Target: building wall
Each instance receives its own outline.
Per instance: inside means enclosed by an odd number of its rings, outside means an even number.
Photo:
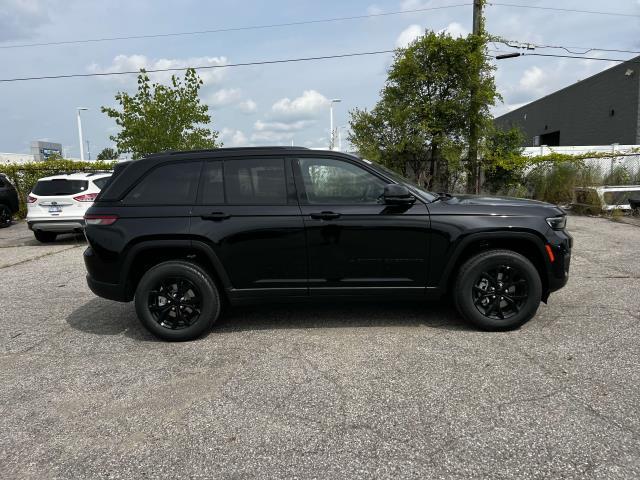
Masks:
[[[506,129],[518,125],[526,136],[524,146],[533,146],[534,136],[560,131],[560,145],[603,145],[615,143],[626,144],[640,144],[640,62],[640,57],[636,57],[633,63],[623,63],[549,95],[497,118],[495,122],[498,127]],[[624,74],[629,70],[633,72],[629,75]]]

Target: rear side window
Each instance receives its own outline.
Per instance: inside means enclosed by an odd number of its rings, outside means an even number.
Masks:
[[[93,180],[93,182],[98,188],[102,190],[106,184],[107,184],[111,177],[106,177],[102,178]]]
[[[254,205],[285,204],[287,196],[284,163],[284,159],[262,158],[258,159],[233,159],[224,161],[224,185],[228,204],[250,204]]]
[[[201,162],[182,162],[160,166],[153,170],[125,196],[124,203],[130,204],[179,205],[194,204],[200,172]]]
[[[201,200],[203,204],[224,204],[223,166],[221,161],[210,161],[205,164],[202,176],[201,191],[202,191]]]
[[[38,181],[32,191],[35,195],[44,196],[73,195],[87,190],[89,181],[82,180],[52,179],[54,180],[42,180]]]

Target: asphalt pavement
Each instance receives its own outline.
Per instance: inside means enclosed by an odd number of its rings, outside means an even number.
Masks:
[[[531,322],[515,332],[490,333],[473,330],[446,304],[408,303],[277,305],[229,309],[211,333],[192,343],[167,343],[154,339],[139,324],[132,306],[96,298],[85,285],[82,237],[68,236],[51,245],[38,244],[22,223],[0,231],[0,478],[320,478],[343,479],[374,478],[576,478],[640,478],[640,264],[638,227],[597,218],[570,217],[569,230],[576,238],[569,286],[552,296]]]

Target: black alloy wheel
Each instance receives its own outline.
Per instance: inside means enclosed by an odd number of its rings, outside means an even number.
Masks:
[[[148,308],[158,324],[163,327],[173,330],[177,330],[186,328],[194,324],[199,318],[202,312],[202,294],[195,284],[183,277],[170,277],[160,281],[153,290],[149,291],[148,302]]]
[[[135,292],[135,306],[138,317],[145,328],[158,337],[170,341],[181,341],[192,340],[200,336],[211,328],[219,316],[221,309],[221,298],[217,287],[210,274],[199,265],[185,260],[170,260],[151,267],[141,278]]]
[[[7,205],[0,204],[0,228],[2,228],[10,226],[12,221],[12,216],[11,211]]]
[[[528,286],[527,279],[515,266],[502,265],[481,272],[473,287],[472,295],[474,305],[483,316],[496,320],[507,320],[518,314],[527,302],[528,296]]]
[[[467,260],[459,269],[452,294],[457,309],[464,318],[481,329],[497,331],[517,328],[525,323],[535,315],[541,301],[543,289],[540,273],[531,261],[520,253],[508,250],[496,249],[478,253]]]

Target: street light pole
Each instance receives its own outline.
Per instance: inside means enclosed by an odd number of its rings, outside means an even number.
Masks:
[[[330,102],[330,145],[329,149],[334,151],[335,143],[335,133],[333,125],[333,104],[341,102],[341,99],[331,99]]]
[[[77,107],[77,120],[79,140],[80,152],[80,157],[81,161],[84,161],[84,153],[83,136],[82,132],[81,113],[79,112],[88,110],[88,108],[84,107]]]

